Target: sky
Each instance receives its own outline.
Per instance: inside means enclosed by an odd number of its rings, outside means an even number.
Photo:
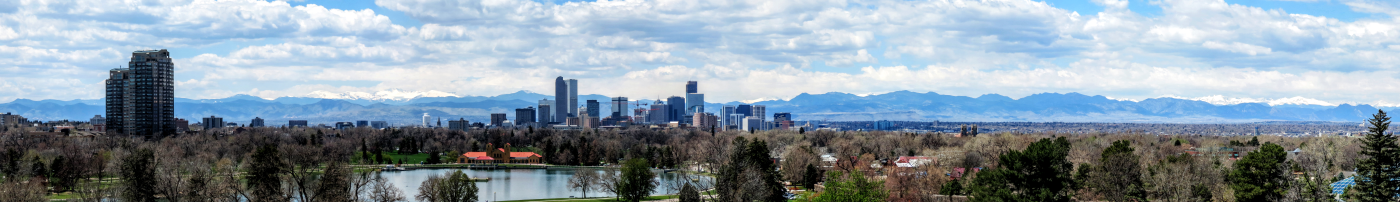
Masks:
[[[614,1],[441,0],[285,1],[237,0],[0,0],[0,103],[21,99],[101,99],[108,70],[125,66],[133,50],[168,49],[175,61],[177,98],[209,99],[244,94],[262,97],[335,97],[490,96],[526,90],[549,95],[555,76],[579,80],[581,93],[649,99],[683,94],[685,81],[698,81],[709,102],[787,99],[802,93],[842,92],[863,95],[906,90],[973,97],[993,93],[1017,98],[1039,93],[1079,93],[1128,100],[1169,97],[1228,102],[1400,105],[1400,12],[1400,3],[1386,0],[894,0],[638,0]]]

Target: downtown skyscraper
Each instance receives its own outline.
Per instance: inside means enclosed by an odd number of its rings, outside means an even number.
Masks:
[[[552,106],[554,111],[553,122],[564,123],[568,116],[569,110],[569,96],[568,98],[569,90],[569,86],[566,82],[564,78],[561,76],[556,78],[555,83],[555,104]]]
[[[143,50],[133,52],[127,67],[109,70],[109,79],[105,81],[106,87],[106,94],[107,134],[113,134],[139,135],[148,137],[155,136],[173,135],[175,131],[174,119],[174,65],[169,52],[165,49],[160,50]]]

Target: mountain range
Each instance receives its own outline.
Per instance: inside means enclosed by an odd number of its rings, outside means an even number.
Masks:
[[[1344,104],[1333,106],[1302,102],[1295,103],[1273,102],[1223,104],[1173,97],[1156,98],[1139,101],[1113,99],[1103,96],[1092,96],[1075,93],[1040,93],[1017,99],[995,94],[989,94],[976,97],[898,91],[889,93],[863,96],[846,93],[801,94],[787,100],[773,100],[750,103],[756,105],[766,105],[769,119],[772,113],[791,112],[795,120],[860,121],[885,120],[920,121],[1075,122],[1217,123],[1271,121],[1316,121],[1361,122],[1379,109],[1373,106]],[[391,93],[392,99],[365,95],[330,97],[283,97],[270,100],[248,95],[239,95],[218,99],[176,99],[176,117],[198,122],[201,117],[215,116],[224,117],[225,121],[245,124],[254,117],[266,119],[269,125],[283,125],[288,120],[307,120],[314,124],[361,120],[387,121],[396,125],[419,124],[424,113],[438,119],[465,119],[474,122],[489,121],[489,113],[505,113],[514,120],[514,109],[535,106],[540,100],[554,97],[526,91],[494,96],[462,96],[422,97],[431,94]],[[19,99],[8,103],[0,104],[0,113],[10,112],[35,120],[85,120],[104,113],[104,100],[36,100]],[[610,114],[609,96],[595,95],[579,95],[580,105],[586,100],[599,100],[602,116]],[[707,112],[718,112],[722,105],[750,104],[731,101],[727,103],[706,103]],[[653,100],[633,100],[628,108],[643,107]],[[1389,111],[1395,107],[1381,107]]]

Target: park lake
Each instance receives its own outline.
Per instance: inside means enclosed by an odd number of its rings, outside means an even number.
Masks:
[[[568,181],[576,172],[585,171],[601,172],[601,169],[579,168],[550,168],[548,169],[509,169],[487,170],[453,169],[421,169],[393,172],[383,172],[379,174],[410,198],[416,194],[421,183],[433,175],[444,175],[460,170],[473,178],[491,178],[487,182],[477,182],[479,200],[483,201],[544,199],[559,198],[582,197],[583,192],[569,189]],[[656,181],[659,183],[652,195],[675,194],[680,188],[676,186],[681,179],[676,173],[664,173],[660,170],[653,170],[657,175]],[[592,190],[586,196],[591,197],[610,197],[614,194],[601,190]],[[703,182],[710,180],[710,178],[702,176],[695,176]],[[700,188],[709,188],[702,184]]]

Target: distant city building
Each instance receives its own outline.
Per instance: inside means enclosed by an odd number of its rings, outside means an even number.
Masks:
[[[585,105],[586,107],[586,114],[591,117],[600,117],[600,103],[596,100],[587,100]]]
[[[686,85],[686,93],[689,94],[694,93],[698,93],[698,82],[696,81],[688,81]]]
[[[752,114],[749,114],[749,116],[757,117],[760,121],[766,121],[766,106],[764,105],[753,105],[751,109],[752,109]]]
[[[787,121],[791,121],[791,113],[787,112],[777,112],[779,113],[774,113],[773,117],[775,122]]]
[[[255,117],[255,118],[251,120],[248,126],[249,127],[265,127],[265,120],[260,118],[261,117]]]
[[[890,121],[886,120],[882,120],[880,121],[876,121],[874,125],[874,129],[877,130],[884,131],[893,129],[893,123]]]
[[[677,96],[672,96],[666,99],[666,104],[671,108],[668,112],[669,117],[666,121],[682,121],[687,122],[690,120],[682,120],[686,117],[685,112],[685,98]]]
[[[744,118],[743,125],[741,129],[744,130],[763,130],[763,123],[764,123],[761,118],[756,117],[752,116],[747,116],[749,117]]]
[[[422,117],[422,126],[425,127],[431,127],[431,125],[429,125],[430,117],[431,116],[427,113],[424,113]]]
[[[686,114],[702,113],[706,112],[704,108],[704,94],[696,93],[690,93],[686,95],[685,104]]]
[[[555,103],[552,107],[554,108],[555,112],[553,116],[553,122],[562,123],[566,122],[566,119],[568,116],[570,106],[569,101],[569,85],[562,76],[556,78],[555,83]]]
[[[669,122],[670,117],[669,113],[671,109],[668,105],[660,101],[657,101],[649,107],[652,108],[647,112],[648,122],[654,124],[659,124]]]
[[[735,113],[739,114],[743,114],[745,116],[753,116],[752,106],[750,105],[744,104],[743,104],[736,106]],[[744,120],[737,120],[735,121],[741,122]],[[738,125],[740,124],[735,124]]]
[[[730,118],[732,114],[735,114],[735,108],[737,108],[733,105],[723,105],[721,110],[720,117],[720,126],[722,126],[735,125],[736,121]]]
[[[611,112],[611,116],[615,118],[620,118],[628,115],[628,109],[629,101],[627,97],[613,97],[612,100]]]
[[[356,123],[356,127],[371,127],[370,122],[371,121],[365,120],[357,120]]]
[[[459,118],[459,120],[449,120],[449,127],[448,125],[449,130],[465,131],[469,130],[471,126],[469,122],[463,118]]]
[[[183,132],[188,131],[190,130],[190,126],[189,121],[184,119],[176,118],[174,121],[175,126],[177,132]]]
[[[307,120],[289,120],[287,127],[291,128],[296,127],[309,127],[308,122]]]
[[[226,123],[224,121],[222,117],[210,116],[211,117],[207,117],[203,118],[202,124],[204,125],[204,129],[206,130],[214,128],[224,127]]]
[[[240,126],[236,123],[232,122],[227,122],[229,123],[225,123],[225,127],[238,127]]]
[[[491,125],[496,126],[502,126],[502,123],[507,120],[507,114],[503,113],[492,113],[491,115],[490,113],[491,121]]]
[[[580,106],[578,100],[578,83],[576,79],[566,79],[566,84],[568,87],[568,103],[567,108],[570,110],[567,117],[576,117],[579,115],[579,111],[576,109]]]
[[[381,129],[388,128],[388,125],[386,121],[371,121],[370,124],[371,127],[377,129]]]
[[[105,129],[106,119],[104,118],[100,115],[94,115],[96,116],[90,119],[90,124],[91,124],[93,128],[91,129],[94,131],[106,131]],[[3,119],[0,119],[0,127],[3,127]]]
[[[731,125],[727,125],[726,128],[732,127],[736,129],[743,130],[747,130],[744,126],[746,119],[747,115],[741,114],[736,113],[734,114],[730,114],[729,120],[733,122],[732,123]]]
[[[171,135],[175,133],[174,114],[174,65],[167,50],[143,50],[133,52],[127,67],[109,70],[109,79],[105,81],[106,89],[106,115],[109,120],[106,125],[107,134],[143,135],[148,137],[158,135]]]
[[[701,130],[707,130],[711,128],[715,128],[718,127],[718,117],[711,113],[694,113],[692,116],[692,122],[694,127]]]
[[[355,126],[353,122],[337,122],[334,127],[338,130],[343,130],[348,129],[356,127]]]
[[[536,116],[537,121],[541,123],[545,123],[556,122],[553,116],[554,111],[552,111],[552,106],[554,105],[555,101],[547,99],[544,99],[539,101],[537,108],[537,118]]]
[[[521,108],[515,109],[515,118],[514,123],[517,125],[522,125],[522,126],[530,124],[536,122],[535,113],[536,115],[536,108],[527,106],[526,108]]]

